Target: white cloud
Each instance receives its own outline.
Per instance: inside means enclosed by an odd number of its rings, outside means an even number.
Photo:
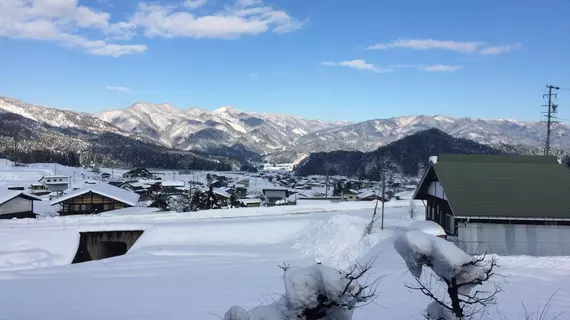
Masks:
[[[376,72],[376,73],[387,72],[392,71],[389,69],[385,69],[372,65],[374,64],[367,63],[365,60],[359,59],[355,60],[351,60],[336,62],[322,62],[322,65],[329,66],[338,66],[351,68],[360,70],[364,70]]]
[[[80,34],[79,31],[86,31],[83,29],[94,29],[105,35],[118,36],[128,38],[132,31],[133,26],[125,22],[111,23],[109,13],[99,12],[83,6],[78,6],[77,0],[1,0],[0,5],[0,36],[35,40],[52,41],[66,46],[77,47],[91,54],[117,57],[123,55],[142,52],[146,50],[146,45],[123,45],[112,43],[102,40],[92,40]]]
[[[435,49],[453,51],[463,53],[477,53],[485,55],[498,54],[510,52],[521,47],[521,44],[511,44],[496,46],[491,46],[484,42],[480,41],[455,41],[445,40],[423,39],[411,39],[407,40],[397,40],[384,44],[378,44],[368,47],[369,50],[383,50],[393,48],[404,48],[416,50],[433,50]]]
[[[128,88],[120,86],[106,86],[105,88],[108,90],[120,92],[129,92],[132,91]]]
[[[487,47],[481,50],[480,53],[484,55],[496,55],[504,53],[508,53],[519,49],[522,48],[522,44],[518,43],[514,43],[516,44],[510,44],[499,46],[493,46]]]
[[[428,66],[420,66],[419,69],[424,71],[433,72],[453,72],[462,69],[462,66],[441,65],[430,65]]]
[[[271,31],[277,33],[283,33],[295,31],[303,26],[303,22],[291,16],[285,11],[273,9],[273,7],[264,5],[261,0],[238,0],[231,6],[227,6],[221,11],[207,15],[197,15],[189,11],[175,7],[158,4],[141,3],[137,11],[129,22],[143,29],[146,36],[206,38],[223,38],[230,39],[237,38],[243,35],[255,35]]]
[[[191,9],[196,9],[204,6],[207,2],[207,0],[188,0],[183,3],[183,4],[186,8]]]
[[[304,22],[289,15],[286,11],[275,9],[271,6],[264,4],[262,0],[234,0],[233,4],[209,14],[197,15],[192,10],[206,5],[207,0],[188,0],[175,6],[167,6],[156,3],[151,4],[141,3],[135,12],[125,14],[129,19],[122,21],[112,20],[110,13],[79,5],[77,0],[0,0],[0,37],[5,37],[56,42],[65,46],[78,48],[89,54],[117,57],[147,51],[147,46],[143,44],[124,44],[117,41],[131,40],[138,30],[146,36],[234,39],[244,35],[255,35],[267,32],[282,33],[292,32],[302,27]]]

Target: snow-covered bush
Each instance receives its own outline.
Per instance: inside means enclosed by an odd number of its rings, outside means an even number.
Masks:
[[[355,266],[347,272],[340,271],[320,264],[316,264],[308,267],[295,267],[283,266],[285,293],[281,298],[272,304],[259,306],[248,311],[238,306],[231,307],[226,313],[223,320],[287,320],[291,319],[308,320],[351,320],[353,312],[358,305],[366,303],[375,298],[375,288],[376,282],[366,285],[358,282],[371,270],[369,266]]]
[[[472,257],[449,241],[417,231],[411,231],[401,235],[395,239],[394,246],[396,250],[404,260],[409,270],[416,279],[418,285],[406,287],[411,289],[418,290],[433,300],[426,310],[428,319],[439,320],[446,320],[469,319],[483,308],[495,302],[495,295],[501,291],[497,286],[491,291],[478,290],[471,292],[474,287],[482,284],[490,279],[494,275],[493,270],[496,265],[496,260],[487,261],[485,257],[477,258]],[[445,287],[449,300],[438,298],[431,287],[420,281],[424,266],[429,267]]]

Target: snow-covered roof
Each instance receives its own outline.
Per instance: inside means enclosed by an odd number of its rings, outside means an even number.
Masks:
[[[51,205],[57,204],[63,201],[85,194],[91,192],[119,201],[132,206],[136,206],[139,199],[140,195],[127,190],[110,185],[106,183],[96,183],[77,190],[75,190],[51,202]]]
[[[257,198],[252,198],[248,199],[240,199],[239,201],[242,203],[247,205],[248,204],[261,203],[262,201],[261,199]]]
[[[127,207],[129,208],[124,208],[120,209],[103,212],[102,211],[101,215],[123,215],[140,214],[144,214],[157,212],[161,210],[160,208],[148,207]]]
[[[232,196],[228,193],[224,191],[226,190],[222,189],[214,189],[213,191],[216,195],[227,198],[229,198]]]
[[[185,182],[183,181],[176,181],[172,180],[170,181],[162,181],[161,184],[164,187],[183,187],[185,186]]]
[[[42,199],[32,195],[19,190],[10,190],[2,188],[0,188],[0,205],[1,205],[19,196],[20,196],[29,200],[36,200],[41,201]]]

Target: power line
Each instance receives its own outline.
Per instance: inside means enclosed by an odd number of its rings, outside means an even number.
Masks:
[[[557,99],[557,94],[552,91],[561,89],[557,86],[547,85],[548,93],[543,95],[543,98],[548,98],[548,104],[543,106],[547,106],[547,112],[544,113],[546,117],[547,125],[547,134],[546,141],[545,154],[547,157],[550,153],[550,146],[551,128],[555,120],[555,116],[557,112],[558,105],[553,103],[553,97]]]

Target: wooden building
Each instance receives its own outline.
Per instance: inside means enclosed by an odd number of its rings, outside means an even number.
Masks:
[[[104,183],[97,183],[81,189],[75,190],[51,202],[51,205],[59,204],[62,208],[58,211],[60,215],[93,214],[119,209],[136,206],[139,199],[139,195],[130,191]]]
[[[451,238],[463,249],[471,254],[495,253],[505,255],[525,255],[538,256],[570,254],[570,205],[567,194],[570,189],[570,170],[557,162],[557,157],[528,156],[478,155],[440,155],[426,170],[414,195],[413,199],[424,200],[426,207],[425,218],[440,224]]]
[[[36,216],[34,212],[34,201],[41,201],[41,199],[29,194],[24,193],[23,191],[15,190],[11,190],[0,188],[0,219],[25,218],[35,218]]]

